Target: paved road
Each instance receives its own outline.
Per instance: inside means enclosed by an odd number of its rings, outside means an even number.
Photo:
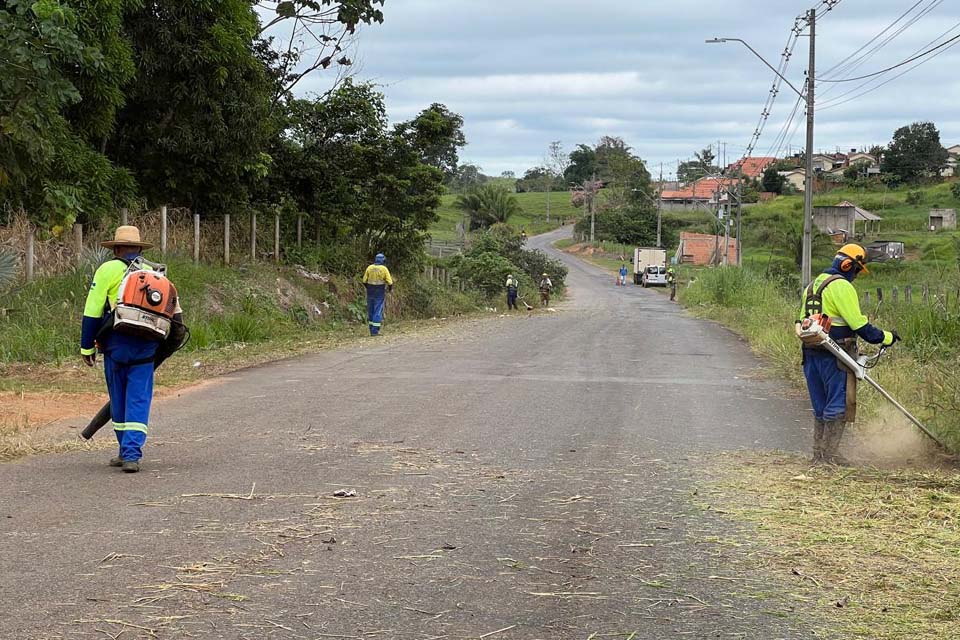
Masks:
[[[757,375],[758,365],[742,342],[718,326],[691,318],[657,292],[612,286],[613,276],[567,257],[571,298],[554,313],[525,314],[453,324],[425,336],[380,340],[249,370],[156,407],[143,473],[128,477],[105,465],[108,451],[39,456],[0,466],[0,638],[141,638],[491,638],[495,640],[591,638],[810,638],[804,619],[753,566],[736,541],[743,535],[696,503],[696,456],[741,448],[802,448],[806,440],[804,406],[779,395],[775,384]],[[545,248],[555,234],[530,241]],[[340,489],[355,491],[355,497],[335,497]]]

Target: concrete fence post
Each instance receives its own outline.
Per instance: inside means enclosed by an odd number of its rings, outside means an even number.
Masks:
[[[303,216],[298,214],[297,219],[297,245],[298,249],[302,247],[302,238]]]
[[[34,276],[35,248],[35,231],[32,225],[28,225],[26,241],[25,277],[27,282],[33,281]]]
[[[198,264],[200,260],[200,215],[194,212],[193,217],[194,235],[193,258],[194,263]]]
[[[898,289],[895,285],[892,289],[892,301],[893,305],[898,303],[899,293]]]
[[[251,233],[250,242],[251,260],[256,262],[256,229],[257,223],[256,219],[257,217],[255,212],[251,212]]]
[[[128,225],[129,217],[127,208],[122,208],[121,211],[121,224],[125,226]]]
[[[83,228],[82,224],[76,223],[73,226],[74,242],[75,246],[77,261],[79,261],[83,252]]]
[[[160,248],[161,254],[165,256],[167,251],[167,206],[162,204],[160,213],[161,221],[161,227]]]
[[[280,217],[279,213],[275,214],[274,237],[274,262],[279,264],[280,260]]]
[[[230,260],[230,214],[224,214],[224,235],[223,239],[224,259],[224,264],[229,266]]]
[[[884,298],[883,289],[879,287],[876,289],[878,304],[883,302]]]
[[[912,285],[907,285],[904,289],[904,299],[905,303],[910,304],[912,303]]]

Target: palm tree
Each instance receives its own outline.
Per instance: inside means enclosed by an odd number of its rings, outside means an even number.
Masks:
[[[485,228],[497,223],[506,223],[511,216],[521,212],[522,208],[515,196],[502,186],[487,184],[458,197],[454,205],[470,217],[470,229]]]

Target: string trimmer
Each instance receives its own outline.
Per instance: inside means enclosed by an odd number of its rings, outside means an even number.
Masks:
[[[948,449],[937,437],[937,436],[914,416],[876,381],[869,376],[868,371],[877,365],[888,347],[882,346],[874,356],[861,355],[857,359],[852,356],[833,340],[825,330],[820,321],[820,315],[808,318],[801,324],[796,325],[798,337],[807,345],[820,346],[833,354],[847,368],[852,372],[858,380],[865,380],[930,439],[943,449]]]

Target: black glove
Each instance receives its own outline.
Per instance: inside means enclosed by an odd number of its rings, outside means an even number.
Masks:
[[[891,331],[893,339],[891,345],[896,343],[902,341],[902,339],[896,331]]]

